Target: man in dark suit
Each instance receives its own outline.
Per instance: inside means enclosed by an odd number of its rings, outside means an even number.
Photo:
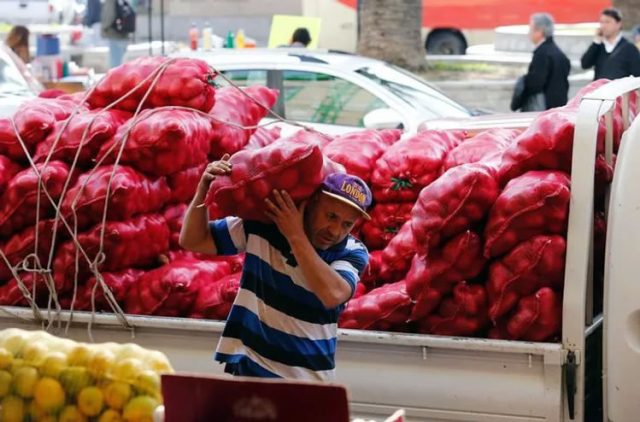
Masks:
[[[622,25],[622,13],[617,9],[613,8],[609,8],[602,11],[599,21],[600,25],[594,41],[582,57],[581,64],[584,69],[588,69],[595,66],[595,73],[594,80],[603,78],[610,79],[615,79],[630,76],[640,76],[640,53],[635,45],[626,39],[622,37],[621,31]]]
[[[527,74],[518,81],[510,109],[514,111],[519,109],[523,111],[540,111],[565,105],[567,101],[568,87],[569,89],[568,77],[570,70],[570,63],[567,57],[558,47],[553,40],[554,26],[553,18],[549,14],[539,13],[531,16],[529,31],[529,38],[535,46],[532,59],[529,66]]]

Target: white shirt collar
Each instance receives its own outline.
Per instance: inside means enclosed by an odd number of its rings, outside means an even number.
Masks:
[[[622,34],[620,32],[617,37],[616,37],[612,43],[608,42],[608,40],[604,39],[603,44],[607,53],[611,53],[622,38]]]

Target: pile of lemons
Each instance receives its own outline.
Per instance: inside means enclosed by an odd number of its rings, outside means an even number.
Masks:
[[[0,331],[0,421],[7,422],[38,421],[81,422],[87,421],[108,422],[122,421],[131,422],[152,422],[153,413],[162,400],[160,389],[160,374],[174,372],[167,358],[162,352],[148,350],[132,343],[124,344],[111,343],[93,344],[82,343],[53,336],[43,331],[26,331],[12,328]]]

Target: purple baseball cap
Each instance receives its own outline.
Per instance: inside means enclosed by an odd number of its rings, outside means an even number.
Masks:
[[[365,219],[370,220],[371,218],[367,212],[367,210],[371,204],[372,200],[372,194],[366,183],[360,177],[342,173],[333,173],[325,177],[321,187],[322,192],[349,205],[354,207],[361,212]]]

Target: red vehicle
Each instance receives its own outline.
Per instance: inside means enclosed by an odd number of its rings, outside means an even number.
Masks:
[[[441,54],[463,54],[469,44],[468,37],[474,37],[478,32],[493,30],[496,26],[528,24],[531,14],[539,12],[546,12],[551,14],[557,23],[568,24],[597,21],[601,10],[612,5],[610,0],[519,0],[512,1],[506,0],[423,0],[422,21],[427,33],[425,41],[425,47],[430,53]],[[337,0],[341,3],[357,10],[358,0]]]

